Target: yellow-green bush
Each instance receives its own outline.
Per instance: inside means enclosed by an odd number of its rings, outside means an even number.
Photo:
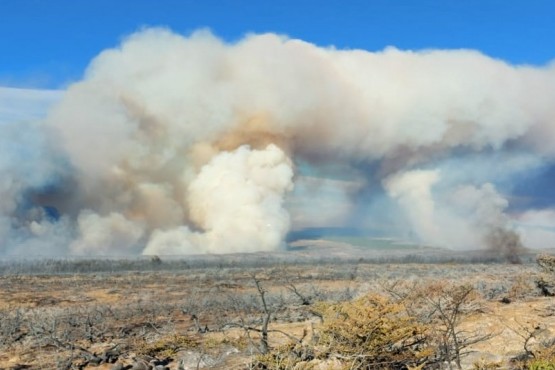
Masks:
[[[427,344],[427,336],[428,328],[407,314],[404,306],[379,295],[368,295],[353,301],[328,305],[322,305],[319,309],[324,321],[320,330],[319,345],[327,356],[335,356],[353,364],[383,369],[392,368],[402,368],[408,365],[418,365],[425,362],[429,357],[434,355],[435,350]]]
[[[555,370],[555,346],[548,346],[534,351],[534,358],[529,361],[525,364],[525,368],[531,370]]]
[[[136,345],[135,350],[137,354],[161,357],[170,357],[176,354],[180,350],[188,348],[198,348],[200,344],[199,338],[183,335],[176,334],[168,336],[164,336],[153,342],[143,342]]]
[[[555,363],[553,360],[535,359],[529,363],[527,367],[530,370],[555,370]]]
[[[311,345],[295,343],[280,347],[263,356],[258,356],[255,362],[256,368],[278,370],[290,369],[302,362],[305,366],[310,366],[309,361],[313,359],[321,360],[338,359],[348,368],[383,369],[405,369],[409,366],[419,366],[436,355],[435,349],[427,344],[428,328],[407,314],[405,307],[380,295],[368,295],[353,301],[332,304],[322,303],[315,305],[314,310],[323,318],[323,322],[318,329]]]
[[[254,364],[254,368],[260,369],[277,370],[287,370],[295,368],[297,370],[309,370],[312,366],[308,362],[314,359],[313,350],[310,346],[299,343],[289,343],[279,347],[268,353],[259,355],[255,359]],[[305,363],[303,367],[301,363]]]

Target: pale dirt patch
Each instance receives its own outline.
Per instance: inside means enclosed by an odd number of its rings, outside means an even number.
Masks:
[[[529,341],[529,349],[535,348],[543,340],[555,337],[555,316],[551,313],[555,302],[552,298],[545,297],[541,298],[527,299],[523,301],[514,301],[508,304],[497,302],[484,302],[484,312],[472,316],[466,319],[461,328],[470,332],[480,332],[493,334],[492,338],[469,347],[470,351],[475,351],[463,361],[467,366],[471,366],[473,362],[483,358],[503,358],[503,363],[507,366],[507,358],[515,356],[524,352],[524,344],[525,338],[531,332],[536,332],[535,338]]]

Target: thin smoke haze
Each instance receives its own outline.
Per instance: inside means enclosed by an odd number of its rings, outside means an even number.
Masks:
[[[490,248],[508,254],[524,245],[538,247],[533,229],[519,227],[518,219],[544,221],[554,227],[553,211],[529,208],[509,215],[511,183],[523,182],[530,171],[538,171],[555,163],[555,64],[542,67],[514,66],[471,50],[402,51],[391,47],[379,52],[325,48],[273,34],[252,35],[230,45],[204,30],[185,37],[164,29],[147,29],[130,36],[118,47],[101,52],[90,64],[82,81],[70,85],[42,122],[0,124],[0,254],[102,255],[215,253],[269,251],[281,248],[289,230],[320,224],[348,225],[355,217],[362,226],[387,223],[389,232],[411,237],[418,242],[462,249]],[[340,208],[329,202],[329,194],[340,200]],[[326,205],[325,212],[312,211]]]

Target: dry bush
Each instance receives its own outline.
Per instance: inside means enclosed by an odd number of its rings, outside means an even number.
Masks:
[[[529,276],[529,274],[518,274],[515,278],[507,294],[508,298],[513,300],[526,298],[534,294],[535,294],[534,279]]]
[[[174,334],[173,335],[161,337],[152,342],[147,342],[143,340],[135,345],[135,352],[139,355],[145,355],[163,358],[168,358],[173,356],[183,349],[198,348],[201,344],[201,338],[197,336],[190,336]]]
[[[383,283],[382,287],[398,304],[403,305],[410,316],[429,327],[429,343],[437,349],[437,360],[446,363],[449,369],[454,367],[461,369],[461,358],[468,353],[467,348],[474,344],[490,339],[494,335],[490,333],[483,333],[475,331],[466,331],[461,328],[461,324],[466,317],[483,310],[480,295],[472,285],[461,285],[441,281],[419,282],[396,281],[392,283]]]
[[[555,347],[552,346],[547,348],[541,348],[535,351],[532,358],[518,359],[514,360],[512,364],[514,369],[531,370],[555,370]]]
[[[319,345],[326,356],[334,356],[352,363],[355,368],[403,368],[407,365],[420,365],[434,356],[435,349],[427,344],[429,328],[408,315],[403,305],[394,302],[382,296],[372,294],[349,302],[322,306],[321,311],[324,322],[321,328]]]
[[[405,281],[381,286],[390,296],[369,294],[361,298],[345,302],[335,303],[317,303],[311,309],[323,320],[313,337],[315,342],[308,345],[301,341],[278,348],[262,357],[258,357],[256,363],[260,368],[277,369],[291,368],[299,363],[304,364],[312,357],[321,361],[337,359],[350,369],[405,369],[411,366],[425,366],[429,368],[437,368],[442,366],[461,369],[461,358],[468,353],[468,349],[471,345],[490,339],[494,334],[463,330],[460,325],[466,317],[482,310],[481,297],[472,286],[439,282],[423,283]]]
[[[538,289],[540,289],[542,296],[555,296],[555,256],[550,255],[546,254],[542,254],[537,256],[536,261],[543,273],[537,278],[535,282]]]
[[[20,309],[15,309],[7,308],[9,309],[0,310],[0,345],[9,345],[17,342],[22,340],[26,336],[25,327],[25,314],[24,310]]]
[[[528,370],[555,370],[555,350],[552,349],[542,354],[539,354],[537,358],[535,358],[527,363],[524,368]]]
[[[537,263],[540,267],[545,273],[555,274],[555,256],[550,255],[546,254],[541,254],[537,256],[536,261]]]
[[[540,323],[528,323],[522,324],[515,320],[516,325],[506,326],[522,339],[522,347],[524,352],[511,359],[512,364],[514,369],[533,370],[555,370],[555,341],[549,329],[544,325]]]
[[[436,282],[427,286],[418,293],[423,301],[427,304],[429,321],[434,330],[434,335],[439,351],[440,358],[448,364],[449,369],[453,368],[453,361],[457,369],[461,369],[461,358],[469,353],[467,348],[477,343],[485,341],[491,338],[495,334],[491,333],[483,333],[476,331],[466,331],[461,328],[461,324],[465,317],[483,310],[479,295],[473,287],[469,285],[459,285]]]
[[[291,342],[280,346],[268,353],[256,356],[251,367],[255,369],[281,370],[298,369],[296,370],[313,369],[313,366],[307,362],[314,360],[314,348],[309,345]]]
[[[502,362],[494,361],[488,361],[484,359],[481,359],[473,363],[473,365],[472,369],[475,370],[496,370],[503,369],[503,365]]]
[[[435,349],[427,343],[429,328],[408,315],[405,307],[383,296],[371,294],[352,301],[332,304],[318,303],[314,308],[324,320],[314,337],[314,343],[309,345],[305,343],[293,343],[278,348],[266,355],[256,357],[255,366],[259,368],[280,370],[284,369],[308,367],[310,359],[324,360],[337,359],[352,369],[406,369],[408,365],[415,366],[422,365],[435,357]]]

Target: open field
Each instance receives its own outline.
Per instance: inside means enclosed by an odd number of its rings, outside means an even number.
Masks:
[[[469,263],[468,254],[459,260],[438,258],[442,253],[432,250],[408,251],[404,248],[388,262],[383,254],[373,254],[328,241],[313,241],[294,245],[288,253],[193,257],[183,260],[158,259],[122,260],[57,260],[1,262],[0,286],[0,369],[114,369],[119,368],[148,369],[148,362],[155,369],[192,369],[203,368],[230,369],[265,368],[260,361],[260,350],[264,351],[263,331],[268,335],[267,351],[271,354],[287,345],[318,350],[327,319],[324,308],[339,302],[355,302],[361,297],[377,295],[403,307],[441,331],[442,320],[437,321],[427,305],[452,299],[449,289],[465,286],[471,288],[458,313],[456,326],[460,339],[479,339],[461,349],[461,368],[472,368],[478,364],[508,368],[524,367],[523,362],[510,362],[511,358],[538,353],[555,338],[555,302],[536,287],[542,273],[532,260],[532,254],[523,257],[523,264],[509,264],[484,257],[487,263]],[[284,363],[271,368],[340,368],[351,363],[343,355],[302,353],[294,366]],[[424,368],[449,368],[448,363],[432,356],[428,358]],[[435,263],[410,262],[424,255]],[[426,292],[423,300],[412,293]]]

